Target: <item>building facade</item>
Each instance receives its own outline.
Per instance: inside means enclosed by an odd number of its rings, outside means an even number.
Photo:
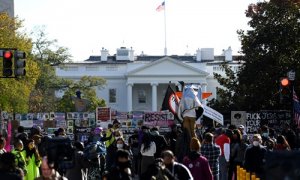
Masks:
[[[120,47],[115,55],[111,56],[107,50],[102,48],[100,56],[91,56],[86,60],[82,62],[62,64],[56,67],[56,75],[63,78],[78,80],[83,76],[93,76],[105,78],[107,83],[104,89],[96,88],[97,96],[105,100],[108,107],[121,111],[159,111],[167,88],[170,83],[174,90],[181,80],[186,83],[196,83],[201,84],[202,92],[212,92],[212,96],[208,99],[217,98],[216,89],[219,85],[217,81],[213,76],[213,73],[225,74],[220,66],[226,60],[233,70],[237,70],[239,66],[239,56],[232,56],[232,51],[230,47],[220,56],[214,56],[214,48],[206,48],[198,49],[195,55],[189,55],[179,56],[175,55],[169,56],[155,56],[143,55],[135,56],[132,48]],[[63,94],[62,90],[55,93],[60,98]]]

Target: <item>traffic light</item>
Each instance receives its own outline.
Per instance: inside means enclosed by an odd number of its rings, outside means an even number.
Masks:
[[[15,77],[21,76],[25,76],[26,75],[26,71],[25,69],[26,65],[26,61],[25,60],[26,56],[25,52],[21,51],[15,51],[14,66],[14,73]]]
[[[9,77],[13,75],[13,71],[12,67],[13,63],[12,60],[13,56],[13,52],[10,50],[6,50],[2,51],[3,55],[2,53],[3,61],[3,76],[5,77]]]
[[[280,80],[280,101],[281,103],[286,102],[290,102],[291,95],[290,82],[288,78],[286,77],[282,77]]]

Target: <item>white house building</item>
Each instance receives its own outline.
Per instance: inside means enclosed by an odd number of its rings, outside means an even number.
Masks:
[[[186,83],[200,83],[204,92],[212,92],[213,95],[208,99],[217,98],[216,88],[220,84],[213,78],[213,73],[225,74],[220,66],[226,60],[235,71],[240,65],[238,63],[240,56],[232,56],[232,51],[230,47],[219,56],[214,56],[214,48],[206,48],[198,49],[195,55],[187,55],[179,56],[175,55],[167,56],[134,55],[134,49],[122,47],[117,50],[116,54],[111,56],[107,50],[102,48],[100,56],[91,56],[83,62],[78,62],[62,64],[56,67],[56,75],[60,77],[78,80],[83,76],[93,76],[105,78],[107,82],[105,89],[96,88],[97,96],[105,100],[108,107],[121,111],[159,111],[161,107],[162,103],[168,85],[170,82],[174,90],[179,81],[183,81]],[[63,95],[63,91],[55,93],[58,97]]]

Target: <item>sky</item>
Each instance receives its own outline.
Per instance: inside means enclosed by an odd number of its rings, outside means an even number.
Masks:
[[[23,24],[26,31],[31,32],[37,27],[45,26],[45,31],[49,39],[58,39],[58,46],[63,46],[68,48],[74,62],[87,60],[90,55],[99,55],[102,47],[109,50],[110,55],[116,54],[116,48],[125,47],[132,47],[136,55],[143,53],[149,55],[164,55],[165,39],[165,24],[166,26],[166,33],[167,55],[174,55],[195,54],[198,48],[214,48],[215,55],[221,55],[223,50],[231,46],[234,55],[237,55],[241,48],[241,44],[238,38],[237,30],[241,29],[246,30],[250,28],[247,23],[250,19],[245,17],[245,11],[250,3],[255,3],[259,0],[165,0],[165,11],[157,12],[156,9],[164,0],[14,0],[15,10],[15,14],[19,19],[24,20]],[[164,13],[166,18],[164,22]]]

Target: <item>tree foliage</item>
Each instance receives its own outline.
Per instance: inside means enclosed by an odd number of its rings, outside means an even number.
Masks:
[[[57,107],[57,99],[55,96],[55,90],[56,90],[66,83],[66,80],[60,78],[55,75],[55,70],[53,66],[63,63],[70,62],[72,56],[68,53],[68,48],[59,46],[57,44],[57,40],[49,40],[46,33],[44,27],[37,27],[32,34],[34,38],[33,45],[33,52],[34,58],[38,64],[42,72],[37,81],[35,88],[31,93],[30,104],[30,112],[47,112],[54,111]]]
[[[105,101],[102,99],[97,98],[95,88],[99,88],[102,89],[106,83],[105,79],[97,77],[85,76],[84,76],[77,82],[72,82],[62,89],[66,90],[65,91],[63,96],[59,102],[58,106],[57,111],[64,112],[72,112],[76,111],[75,108],[75,104],[73,100],[74,97],[76,97],[76,91],[78,91],[79,90],[82,94],[82,99],[87,99],[90,103],[88,107],[88,111],[95,111],[96,107],[101,107],[105,106]]]
[[[1,78],[0,81],[0,109],[11,112],[28,112],[29,98],[30,93],[35,85],[40,72],[39,68],[37,64],[33,59],[32,55],[30,53],[32,49],[32,41],[26,33],[21,31],[22,25],[22,21],[17,18],[13,18],[9,17],[6,13],[0,13],[0,48],[16,48],[19,50],[23,51],[27,54],[26,63],[26,69],[27,75],[23,78],[16,79],[8,78]],[[2,62],[0,71],[2,74]]]
[[[279,83],[280,77],[287,76],[287,72],[293,69],[296,73],[295,88],[297,93],[300,90],[298,81],[300,77],[300,20],[300,9],[299,2],[295,0],[272,0],[268,2],[259,2],[255,4],[250,4],[248,9],[245,15],[251,19],[248,23],[251,28],[250,30],[239,30],[238,34],[242,44],[243,62],[240,69],[236,75],[236,80],[230,75],[226,78],[215,75],[220,84],[224,86],[227,90],[219,90],[222,102],[221,104],[227,104],[227,108],[233,108],[237,110],[251,110],[274,109],[279,109],[288,108],[279,103]]]

